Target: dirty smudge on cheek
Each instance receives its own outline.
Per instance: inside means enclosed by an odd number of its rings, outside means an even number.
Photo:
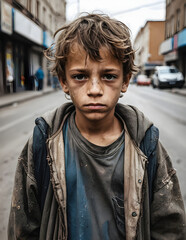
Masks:
[[[80,92],[82,91],[75,92],[71,91],[73,92],[70,92],[70,95],[71,99],[75,106],[80,105],[82,100],[81,101],[82,97],[82,94],[84,94]]]

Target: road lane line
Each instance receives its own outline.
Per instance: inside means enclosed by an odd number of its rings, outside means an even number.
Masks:
[[[56,108],[56,106],[51,105],[49,106],[48,106],[44,108],[42,108],[42,109],[40,112],[36,112],[25,116],[21,118],[14,120],[14,121],[7,124],[1,127],[0,128],[0,132],[6,131],[7,130],[12,127],[13,127],[18,124],[24,121],[35,117],[35,118],[39,117],[45,113],[52,110]]]
[[[155,99],[161,100],[168,103],[179,106],[185,108],[186,108],[186,104],[182,102],[178,101],[177,102],[178,98],[179,98],[183,100],[185,97],[178,95],[173,94],[169,92],[163,92],[157,89],[148,89],[151,91],[144,91],[144,88],[139,89],[138,87],[134,86],[128,90],[128,94],[130,94],[130,92],[136,93],[144,96],[145,94],[150,99],[154,98]],[[171,99],[171,95],[174,96],[175,100],[173,99]]]
[[[16,125],[22,122],[31,118],[35,116],[35,114],[31,114],[33,115],[28,115],[13,121],[14,122],[11,122],[1,127],[0,128],[0,132],[6,131],[8,129],[14,126],[15,125]]]

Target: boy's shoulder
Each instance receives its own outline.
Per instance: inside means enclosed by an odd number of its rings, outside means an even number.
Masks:
[[[139,147],[140,145],[140,144],[143,139],[144,138],[147,131],[153,124],[139,109],[134,106],[129,105],[117,104],[116,107],[116,111],[121,117],[124,121],[125,123],[130,136],[135,142]]]
[[[136,143],[139,146],[141,142],[145,136],[146,132],[153,124],[139,109],[135,107],[130,105],[126,105],[118,103],[116,106],[115,110],[118,115],[122,118],[125,123],[130,136]],[[52,135],[60,128],[61,124],[66,116],[70,113],[76,110],[72,102],[69,103],[66,103],[55,109],[51,111],[47,112],[41,116],[45,121],[47,124],[51,134]],[[37,126],[39,124],[39,120],[37,118],[35,122]]]
[[[139,109],[135,107],[130,105],[126,105],[118,103],[115,110],[118,115],[122,118],[125,123],[130,136],[136,143],[139,146],[144,137],[147,131],[153,124]],[[60,127],[65,117],[66,116],[70,113],[76,110],[72,102],[69,103],[66,103],[57,108],[45,113],[41,117],[36,119],[35,123],[39,126],[40,121],[39,121],[42,117],[47,124],[51,134],[53,135]],[[154,132],[156,128],[154,127],[152,128],[153,132]]]
[[[39,120],[40,119],[42,118],[47,124],[50,130],[50,133],[53,135],[59,128],[65,116],[71,112],[73,112],[75,109],[74,104],[70,102],[71,103],[66,103],[62,105],[61,106],[54,109],[45,113],[39,118],[36,119],[35,122],[37,126],[40,123]]]

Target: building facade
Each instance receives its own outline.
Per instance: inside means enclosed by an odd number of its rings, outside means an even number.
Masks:
[[[35,82],[33,77],[39,66],[42,66],[45,75],[44,84],[45,86],[50,83],[50,73],[47,67],[48,63],[43,54],[43,50],[49,47],[53,41],[53,35],[56,30],[65,23],[66,17],[66,4],[65,0],[0,0],[0,95],[12,92],[16,92],[35,89]]]
[[[155,66],[164,64],[163,63],[163,56],[159,55],[159,49],[160,45],[164,38],[165,21],[147,21],[145,25],[139,31],[134,41],[134,48],[136,51],[136,55],[135,62],[140,69],[140,71],[147,75],[149,77],[153,72]]]
[[[164,60],[166,65],[175,65],[183,74],[186,79],[186,0],[166,0],[166,17],[165,34],[165,38],[160,47],[160,54],[164,55]]]

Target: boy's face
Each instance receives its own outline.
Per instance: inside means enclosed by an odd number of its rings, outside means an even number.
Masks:
[[[72,100],[75,106],[76,110],[76,118],[79,117],[86,120],[95,121],[104,119],[108,117],[113,117],[116,105],[120,96],[121,92],[126,92],[129,82],[131,76],[125,76],[125,83],[123,80],[124,76],[122,63],[112,56],[106,48],[102,47],[100,50],[100,54],[102,59],[100,62],[91,60],[86,54],[82,47],[77,44],[73,44],[72,53],[70,53],[65,67],[66,75],[66,80],[64,84],[60,78],[61,84],[64,92],[70,94]]]

